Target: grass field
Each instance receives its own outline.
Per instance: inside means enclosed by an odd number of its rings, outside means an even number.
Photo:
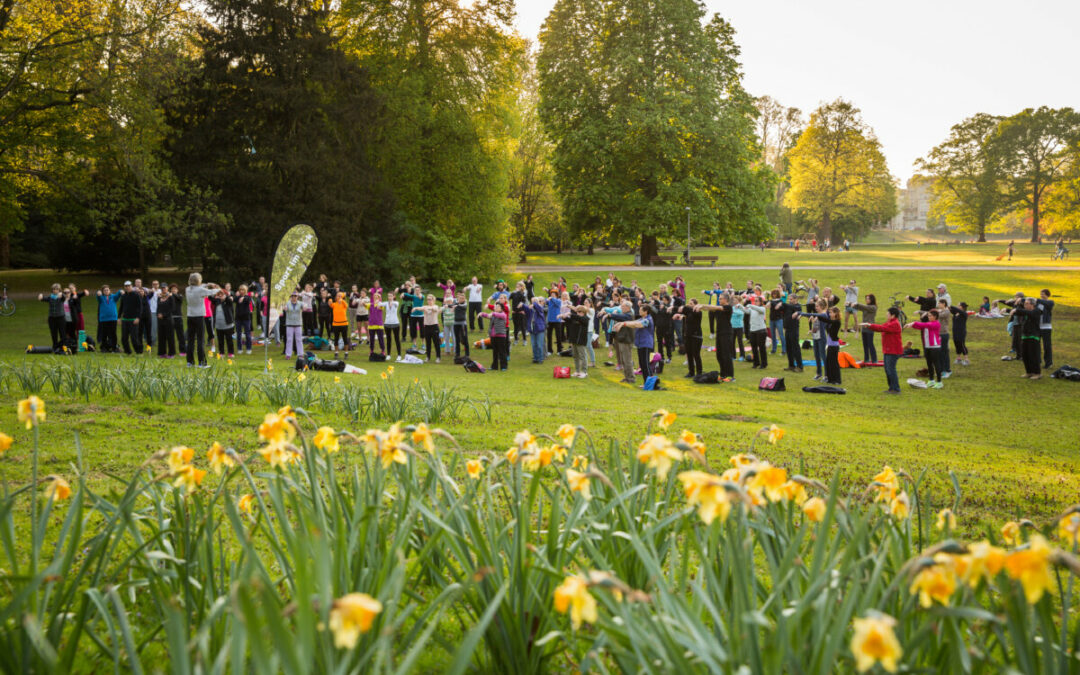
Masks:
[[[800,376],[781,372],[785,362],[777,353],[766,375],[787,375],[787,393],[757,392],[758,372],[737,363],[735,383],[706,387],[685,381],[680,358],[675,358],[663,378],[666,392],[643,392],[618,383],[617,373],[611,368],[594,369],[587,380],[552,380],[551,362],[532,366],[527,348],[514,348],[509,372],[470,376],[446,359],[439,365],[399,366],[394,377],[459,387],[464,394],[493,401],[491,422],[469,416],[443,424],[469,449],[502,452],[518,429],[551,429],[566,421],[582,424],[598,436],[637,441],[643,434],[642,416],[660,407],[678,412],[681,424],[704,435],[712,456],[725,457],[763,424],[776,423],[790,432],[783,445],[769,452],[769,459],[820,477],[839,473],[844,482],[860,482],[887,463],[916,475],[928,470],[929,492],[922,498],[935,507],[952,501],[948,471],[954,471],[965,495],[960,507],[962,527],[971,529],[1019,516],[1046,519],[1076,501],[1080,485],[1080,444],[1075,425],[1080,416],[1080,398],[1075,384],[1048,379],[1033,382],[1021,378],[1021,365],[998,360],[1008,347],[1004,321],[969,321],[970,368],[958,367],[941,391],[906,390],[901,397],[884,397],[884,374],[877,369],[843,371],[847,396],[813,396],[799,390],[811,382],[812,369]],[[203,448],[215,440],[241,448],[254,447],[253,427],[269,406],[259,401],[245,406],[186,405],[130,400],[114,395],[88,402],[45,389],[50,418],[41,430],[47,473],[71,473],[78,433],[92,483],[103,484],[125,473],[155,451],[178,443]],[[948,284],[954,300],[976,305],[983,295],[1001,298],[1020,290],[1033,295],[1046,286],[1055,293],[1055,363],[1080,363],[1080,280],[1074,272],[1022,272],[1003,269],[999,272],[949,270],[928,272],[864,270],[855,275],[863,290],[884,298],[896,291],[915,293],[941,281]],[[15,318],[0,319],[0,362],[47,361],[55,357],[23,355],[25,345],[47,341],[44,303],[22,302]],[[0,459],[3,476],[16,483],[27,480],[28,433],[15,425],[14,405],[24,394],[9,381],[0,396],[0,429],[16,438],[16,445]],[[703,269],[685,274],[692,294],[728,278],[741,288],[747,275],[770,284],[774,272],[718,273]],[[622,275],[648,287],[668,280],[670,273],[644,270]],[[82,355],[75,358],[124,368],[137,358],[115,355]],[[232,367],[257,376],[264,366],[260,355],[238,357]],[[55,274],[3,275],[16,288],[30,280],[43,287]],[[824,271],[817,275],[824,285],[839,286],[854,274]],[[366,376],[346,376],[346,383],[374,387],[380,367]],[[348,428],[350,423],[339,414],[315,411],[327,424]],[[871,252],[821,255],[870,264]],[[288,363],[275,354],[274,379],[289,376]],[[912,377],[922,360],[901,362],[901,378]],[[589,282],[593,274],[566,275],[570,281]],[[556,278],[556,273],[537,273],[538,283]],[[179,361],[158,364],[164,368],[183,368]],[[848,350],[861,357],[858,339]],[[761,256],[752,251],[732,255]]]

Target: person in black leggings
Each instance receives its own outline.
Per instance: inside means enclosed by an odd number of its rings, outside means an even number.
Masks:
[[[839,348],[839,336],[842,325],[839,308],[834,306],[829,308],[826,313],[809,313],[797,316],[808,316],[818,318],[827,335],[826,342],[825,375],[827,384],[838,386],[842,384],[841,373],[838,360]]]
[[[730,303],[730,296],[726,292],[719,297],[718,305],[703,307],[704,310],[714,313],[717,317],[715,338],[716,342],[716,355],[720,370],[720,377],[722,381],[729,382],[734,380],[734,369],[733,362],[734,358],[733,329],[731,324],[732,310]]]
[[[795,293],[790,293],[783,307],[783,318],[782,318],[788,363],[787,371],[796,372],[803,372],[801,348],[799,336],[799,318],[801,306]]]
[[[696,298],[690,298],[682,313],[674,315],[673,319],[683,321],[684,340],[688,366],[687,378],[691,378],[702,372],[701,348],[703,343],[702,324],[702,315],[700,307]]]
[[[966,343],[967,320],[968,316],[966,303],[962,302],[958,307],[952,306],[948,310],[952,315],[953,319],[952,324],[952,335],[956,356],[956,363],[966,365],[970,365]]]

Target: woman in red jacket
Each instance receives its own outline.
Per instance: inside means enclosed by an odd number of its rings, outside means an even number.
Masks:
[[[862,323],[861,328],[882,333],[883,360],[888,386],[885,394],[899,394],[900,390],[896,364],[903,354],[902,326],[899,320],[899,309],[891,306],[888,310],[888,318],[885,324]]]

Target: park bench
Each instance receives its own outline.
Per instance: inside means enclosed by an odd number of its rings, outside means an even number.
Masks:
[[[661,256],[657,255],[650,258],[650,265],[674,265],[679,257],[675,256]]]
[[[715,266],[718,260],[718,256],[696,256],[691,260],[691,264],[707,263],[711,266]]]

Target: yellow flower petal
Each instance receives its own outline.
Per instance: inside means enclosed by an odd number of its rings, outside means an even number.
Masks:
[[[350,649],[354,648],[361,634],[369,631],[376,617],[384,609],[379,601],[364,593],[350,593],[334,601],[329,618],[329,628],[333,634],[335,647],[343,649]]]

